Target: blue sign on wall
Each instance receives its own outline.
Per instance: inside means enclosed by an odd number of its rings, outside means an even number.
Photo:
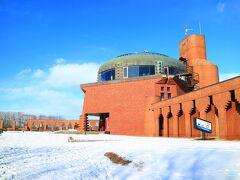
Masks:
[[[195,129],[197,129],[207,133],[212,133],[212,126],[211,122],[198,118],[195,118],[194,121],[194,125]]]

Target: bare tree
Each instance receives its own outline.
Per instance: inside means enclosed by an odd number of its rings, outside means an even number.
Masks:
[[[64,119],[60,116],[56,116],[50,115],[52,116],[43,115],[39,115],[39,116],[32,114],[28,114],[21,112],[0,112],[0,120],[3,120],[4,124],[4,128],[11,128],[12,126],[12,122],[15,121],[16,121],[17,128],[18,127],[23,127],[25,122],[26,121],[32,119],[30,120],[34,120],[41,119],[39,120],[47,119],[51,119],[55,120]]]

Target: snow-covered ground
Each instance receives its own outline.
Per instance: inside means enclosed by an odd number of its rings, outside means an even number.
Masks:
[[[240,179],[240,141],[200,141],[189,139],[165,138],[156,138],[106,135],[79,135],[57,134],[46,132],[4,132],[0,137],[0,179],[85,179],[160,179]],[[114,152],[133,162],[126,166],[114,164],[103,155],[107,152]],[[103,141],[75,142],[69,143],[67,140],[70,135],[75,139],[84,140],[105,140]]]

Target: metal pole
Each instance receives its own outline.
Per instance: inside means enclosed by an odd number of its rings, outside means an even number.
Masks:
[[[202,133],[202,140],[206,140],[206,134],[203,130]]]

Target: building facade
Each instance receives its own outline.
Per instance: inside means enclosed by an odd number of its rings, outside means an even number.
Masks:
[[[87,130],[88,116],[100,116],[99,129],[103,131],[108,131],[112,134],[139,135],[144,136],[188,137],[200,137],[200,132],[193,128],[193,118],[198,117],[212,122],[213,132],[208,137],[215,137],[225,139],[240,139],[240,76],[220,83],[219,84],[218,67],[207,60],[206,53],[205,36],[194,34],[187,37],[179,43],[180,53],[179,61],[162,54],[146,52],[125,54],[117,57],[107,62],[100,67],[98,74],[98,83],[81,84],[81,88],[85,95],[82,114],[80,117],[81,131]]]

